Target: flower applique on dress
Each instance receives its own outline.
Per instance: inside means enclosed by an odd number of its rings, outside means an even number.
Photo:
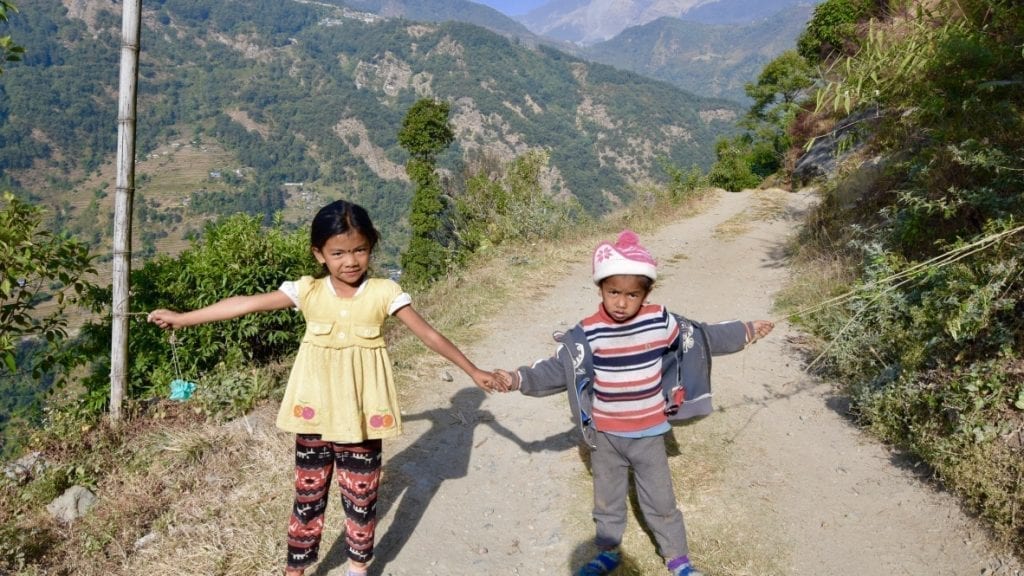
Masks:
[[[395,426],[396,420],[393,414],[386,408],[382,408],[367,414],[367,422],[371,430],[386,430]]]
[[[312,405],[308,403],[300,401],[296,401],[292,408],[292,416],[298,420],[312,424],[318,423],[318,410]]]

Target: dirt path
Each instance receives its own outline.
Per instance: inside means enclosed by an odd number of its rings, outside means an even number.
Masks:
[[[831,395],[831,387],[807,376],[786,341],[796,333],[782,322],[770,337],[740,354],[715,359],[713,376],[718,412],[686,429],[708,440],[699,448],[724,461],[714,487],[683,503],[695,556],[701,561],[703,527],[729,518],[729,542],[741,542],[772,563],[759,566],[728,564],[709,553],[702,564],[713,574],[754,574],[858,576],[914,574],[1021,575],[1019,563],[988,553],[983,533],[947,495],[933,491],[895,456],[864,436],[841,416],[841,402]],[[584,466],[573,440],[564,398],[532,399],[515,394],[485,396],[458,373],[452,383],[441,382],[408,406],[406,435],[386,446],[387,469],[374,575],[567,574],[590,549],[589,487]],[[660,262],[660,279],[652,299],[697,320],[772,318],[772,297],[788,277],[782,248],[811,198],[803,193],[720,194],[710,210],[641,237]],[[568,327],[597,307],[596,291],[589,280],[589,261],[567,266],[565,273],[487,323],[489,336],[466,350],[481,367],[514,367],[551,354],[551,330]],[[339,551],[333,546],[312,575],[342,574]],[[784,215],[763,219],[766,196],[786,203]]]

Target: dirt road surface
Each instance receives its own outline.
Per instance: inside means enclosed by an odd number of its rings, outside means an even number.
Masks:
[[[711,574],[765,574],[821,576],[960,575],[1018,576],[1024,572],[1012,558],[989,551],[983,528],[962,512],[952,497],[931,487],[907,461],[866,436],[848,421],[832,386],[802,372],[804,362],[789,343],[799,334],[783,320],[769,337],[738,354],[714,359],[713,375],[716,413],[685,428],[686,437],[705,439],[695,448],[681,440],[679,450],[720,463],[712,487],[686,499],[686,487],[676,485],[696,561]],[[484,395],[455,369],[453,382],[439,381],[405,406],[406,434],[385,446],[386,468],[378,532],[377,557],[371,575],[566,575],[591,553],[590,480],[572,435],[566,400],[560,396],[533,400],[517,393]],[[705,212],[640,237],[659,261],[659,280],[651,299],[695,320],[778,318],[772,308],[774,295],[789,278],[784,247],[813,199],[811,193],[765,192],[719,193]],[[528,299],[513,303],[485,324],[487,336],[463,349],[483,368],[512,368],[552,354],[551,331],[568,328],[597,308],[597,293],[590,280],[590,261],[579,261],[537,288]],[[750,548],[772,562],[745,566],[723,561],[729,551],[713,553],[707,526],[718,526],[728,520],[727,544]],[[325,540],[323,560],[309,575],[343,575],[341,548]]]

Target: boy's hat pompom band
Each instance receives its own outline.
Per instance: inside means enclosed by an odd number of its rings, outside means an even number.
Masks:
[[[620,274],[645,276],[655,281],[657,277],[657,266],[656,262],[647,250],[639,242],[638,236],[630,230],[623,230],[614,244],[604,242],[598,245],[593,254],[593,281],[597,284],[607,277]]]

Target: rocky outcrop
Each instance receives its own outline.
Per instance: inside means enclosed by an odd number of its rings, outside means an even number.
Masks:
[[[879,116],[879,110],[871,109],[855,113],[838,122],[833,130],[816,138],[809,150],[797,161],[792,177],[795,185],[803,185],[814,181],[829,180],[835,176],[841,161],[857,150],[864,142],[865,129],[871,126]]]

